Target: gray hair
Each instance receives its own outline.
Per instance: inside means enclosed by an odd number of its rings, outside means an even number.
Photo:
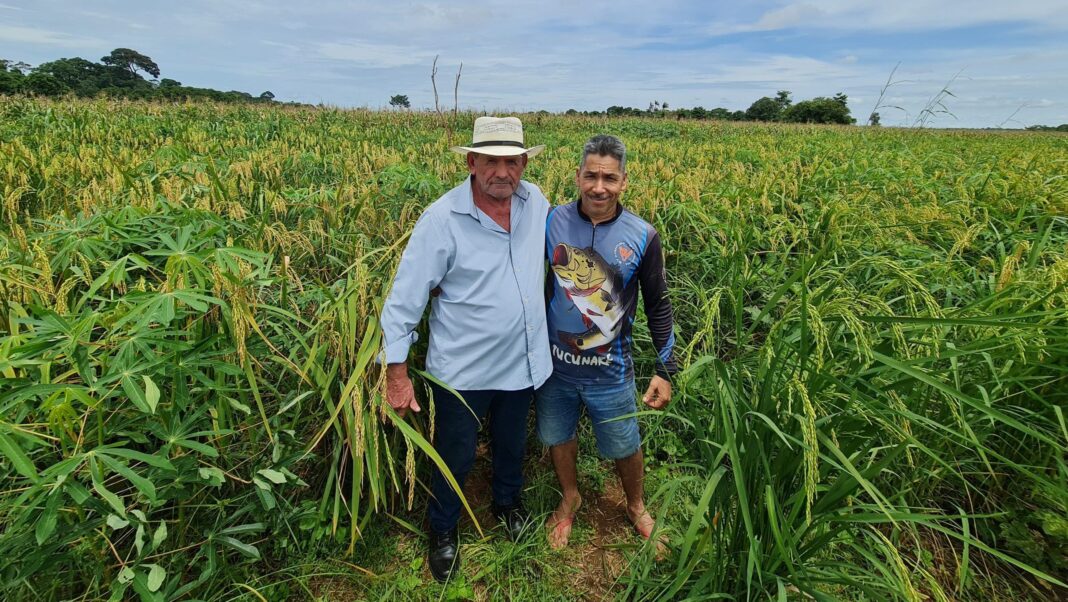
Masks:
[[[582,156],[580,162],[580,168],[585,165],[586,158],[590,155],[611,157],[619,161],[621,173],[626,174],[626,148],[623,142],[615,136],[599,134],[592,137],[584,144]]]

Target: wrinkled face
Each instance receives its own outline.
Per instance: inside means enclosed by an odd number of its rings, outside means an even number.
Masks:
[[[621,194],[626,188],[627,178],[620,168],[620,161],[610,156],[588,155],[576,175],[576,183],[580,192],[582,210],[595,221],[607,220],[614,216]]]
[[[477,190],[493,199],[501,201],[509,199],[518,186],[523,172],[527,163],[527,155],[509,156],[494,156],[475,153],[468,153],[467,160],[469,171],[474,177],[475,186]]]

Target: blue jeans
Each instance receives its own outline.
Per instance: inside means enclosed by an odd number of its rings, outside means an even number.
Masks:
[[[632,415],[636,412],[635,387],[633,379],[621,384],[595,385],[573,384],[553,374],[536,393],[537,434],[542,443],[548,446],[558,445],[576,438],[576,429],[583,404],[591,419],[597,443],[598,450],[603,457],[614,460],[629,457],[640,449],[641,438],[636,417]]]
[[[446,390],[431,382],[435,405],[435,449],[462,488],[475,460],[477,435],[483,421],[488,421],[492,454],[492,491],[494,503],[502,507],[519,502],[523,483],[522,467],[526,441],[526,428],[533,392],[532,388],[516,391],[483,390],[473,391],[459,391],[467,405]],[[435,465],[431,486],[431,498],[428,504],[428,521],[431,529],[438,532],[449,531],[458,524],[462,508],[459,497]]]

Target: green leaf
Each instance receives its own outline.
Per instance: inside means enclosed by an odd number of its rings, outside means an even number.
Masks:
[[[122,582],[118,579],[115,584],[111,589],[111,593],[108,598],[108,602],[123,602],[125,593],[129,586],[129,582]]]
[[[107,447],[95,448],[94,453],[118,456],[140,461],[155,467],[167,470],[175,470],[175,468],[167,458],[160,456],[147,454],[123,448]]]
[[[33,463],[29,457],[19,446],[14,438],[9,437],[0,431],[0,454],[6,456],[16,470],[18,472],[35,483],[39,481],[39,476]]]
[[[53,492],[47,502],[46,507],[36,525],[35,532],[35,537],[38,545],[42,545],[54,532],[57,525],[57,515],[60,498],[60,492]]]
[[[129,521],[113,514],[109,514],[106,520],[108,526],[115,530],[124,528],[129,525]]]
[[[131,376],[122,376],[121,383],[123,390],[136,407],[143,412],[149,414],[154,414],[153,410],[149,406],[144,393]]]
[[[135,535],[134,544],[137,551],[138,557],[142,554],[145,538],[145,530],[143,522],[142,524],[138,524]]]
[[[231,407],[245,414],[246,415],[250,415],[252,412],[251,408],[235,399],[228,397],[226,399]]]
[[[208,304],[222,305],[222,301],[217,298],[189,290],[178,290],[173,293],[174,297],[178,299],[198,312],[206,313],[210,309]]]
[[[218,453],[217,450],[205,444],[187,439],[178,439],[174,441],[175,445],[196,451],[213,458],[218,457]]]
[[[258,486],[255,490],[256,493],[265,509],[269,511],[274,509],[277,505],[275,496],[267,489],[261,488],[260,486],[266,487],[266,484],[258,479],[254,479],[254,480]]]
[[[249,523],[223,529],[218,533],[222,535],[234,535],[252,533],[262,531],[266,526],[262,523]]]
[[[105,487],[99,474],[99,470],[95,468],[95,461],[90,457],[90,462],[91,468],[90,472],[92,476],[93,488],[101,497],[110,506],[122,517],[126,517],[126,510],[124,505],[119,497]]]
[[[245,556],[251,558],[256,559],[260,559],[260,551],[253,545],[244,543],[232,537],[226,536],[216,537],[215,540],[238,551]]]
[[[167,538],[168,532],[166,522],[161,521],[159,526],[154,532],[151,546],[153,551],[157,549],[162,542]]]
[[[157,500],[155,486],[151,481],[140,475],[123,463],[104,454],[100,454],[99,457],[101,461],[114,471],[127,479],[144,495],[154,504]]]
[[[257,474],[259,474],[276,484],[283,484],[286,482],[286,478],[284,474],[278,471],[269,468],[259,470]]]
[[[160,391],[152,379],[148,375],[143,375],[143,378],[145,386],[145,399],[151,414],[154,414],[158,405],[160,398]]]
[[[160,588],[166,577],[166,570],[157,564],[149,564],[144,566],[149,567],[149,571],[147,579],[147,586],[150,592],[155,592]]]
[[[198,473],[201,479],[207,481],[210,485],[218,487],[224,484],[225,476],[222,470],[213,466],[199,468]]]
[[[78,505],[82,505],[89,499],[90,494],[86,488],[82,484],[72,480],[64,485],[64,490],[70,495],[72,500]]]

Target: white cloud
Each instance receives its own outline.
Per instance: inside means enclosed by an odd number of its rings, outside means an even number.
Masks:
[[[754,25],[752,29],[762,31],[780,29],[813,23],[826,19],[828,15],[825,11],[809,3],[799,3],[787,5],[781,8],[766,12]]]
[[[271,88],[282,100],[299,99],[345,106],[383,106],[394,93],[407,94],[417,108],[433,105],[429,66],[438,54],[438,91],[450,107],[453,79],[461,60],[460,106],[478,109],[603,109],[612,105],[644,107],[656,99],[678,108],[697,106],[745,109],[753,100],[786,88],[796,100],[845,92],[857,119],[866,118],[895,62],[903,61],[895,79],[906,81],[889,90],[914,115],[962,66],[968,69],[951,87],[956,97],[947,101],[961,120],[944,125],[995,126],[1024,102],[1028,104],[1014,119],[1028,123],[1068,122],[1068,100],[1059,100],[1067,88],[1068,40],[1068,11],[1061,10],[1064,0],[1016,0],[1008,4],[985,0],[894,0],[888,3],[853,0],[762,0],[756,3],[713,3],[696,0],[583,0],[510,0],[507,4],[480,0],[416,0],[383,2],[251,0],[192,0],[169,4],[128,0],[88,3],[83,0],[0,0],[0,54],[38,63],[75,53],[91,59],[116,46],[134,48],[154,58],[168,76],[191,85],[254,91]],[[939,40],[940,32],[974,26],[1016,34],[967,39],[966,32],[954,32]],[[886,125],[899,117],[892,108],[883,114]]]
[[[265,45],[281,48],[287,50],[291,52],[296,52],[300,51],[300,47],[296,45],[284,43],[277,42],[268,40],[261,40],[260,42]]]
[[[380,44],[358,41],[341,43],[337,42],[321,43],[317,45],[319,54],[325,58],[349,62],[364,68],[390,68],[424,64],[433,59],[434,54],[429,52],[403,46],[388,44]]]
[[[936,3],[925,0],[895,0],[891,2],[871,2],[864,0],[824,0],[817,6],[809,2],[790,2],[765,12],[756,21],[712,24],[706,31],[711,35],[719,35],[760,31],[770,31],[794,28],[882,31],[925,31],[1010,23],[1021,23],[1045,29],[1062,30],[1068,28],[1068,15],[1062,0],[1022,0],[1015,2],[995,2],[968,0],[945,0]]]
[[[27,27],[0,25],[0,41],[18,43],[38,44],[55,46],[76,47],[98,44],[99,40],[42,29]]]

